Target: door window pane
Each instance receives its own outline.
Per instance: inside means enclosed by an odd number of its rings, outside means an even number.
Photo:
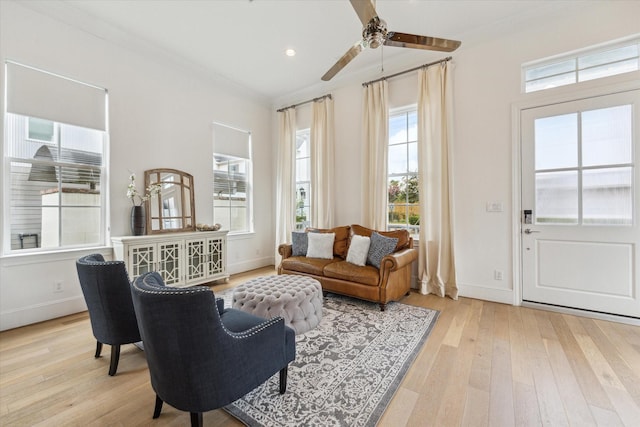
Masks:
[[[577,171],[570,171],[566,172],[542,172],[536,173],[535,181],[536,207],[536,223],[553,224],[577,224],[579,212],[578,207],[578,175]]]
[[[583,166],[591,166],[621,164],[628,164],[632,162],[632,105],[622,105],[609,108],[586,111],[582,113],[582,156]]]
[[[623,167],[619,168],[612,168],[583,171],[583,187],[582,191],[583,205],[583,222],[587,224],[610,225],[632,225],[632,187],[633,173],[631,167]]]
[[[577,113],[548,117],[535,120],[535,170],[554,169],[572,167],[576,167],[578,163],[578,117]]]

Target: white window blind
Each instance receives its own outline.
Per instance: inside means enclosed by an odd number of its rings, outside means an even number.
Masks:
[[[54,122],[65,123],[87,128],[105,131],[107,127],[106,118],[106,90],[47,72],[13,62],[6,62],[7,90],[7,111],[14,114],[50,120]]]
[[[217,123],[214,123],[213,130],[213,145],[215,153],[243,159],[251,159],[250,134],[249,132],[241,130]]]

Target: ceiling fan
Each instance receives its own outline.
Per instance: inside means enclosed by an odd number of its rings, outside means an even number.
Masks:
[[[353,45],[322,77],[322,81],[328,81],[332,78],[364,49],[369,48],[375,49],[381,45],[450,52],[455,50],[461,45],[460,41],[389,31],[387,29],[386,22],[379,17],[371,0],[349,0],[352,6],[363,24],[362,39]]]

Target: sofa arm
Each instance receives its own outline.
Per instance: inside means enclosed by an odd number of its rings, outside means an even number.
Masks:
[[[400,269],[416,260],[418,257],[418,251],[413,248],[409,248],[393,253],[384,257],[381,261],[380,268],[381,272],[385,270],[390,271],[394,271]]]
[[[278,252],[281,256],[283,260],[292,256],[292,244],[288,243],[283,243],[285,244],[280,244],[278,248]]]

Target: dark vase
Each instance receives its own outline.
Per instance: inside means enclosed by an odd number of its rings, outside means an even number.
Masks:
[[[146,214],[144,204],[139,206],[133,206],[131,210],[131,230],[132,234],[136,236],[141,235],[145,235],[146,221]]]

